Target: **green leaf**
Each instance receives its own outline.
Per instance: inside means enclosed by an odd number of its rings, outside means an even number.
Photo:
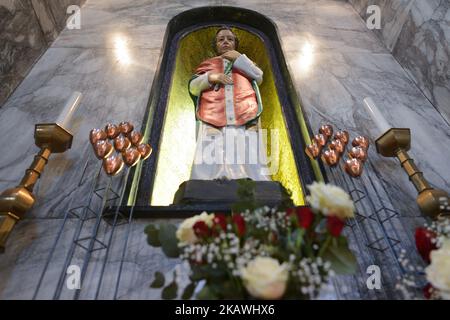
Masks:
[[[177,297],[177,293],[178,287],[176,282],[173,282],[163,289],[162,294],[162,298],[166,300],[171,300],[176,298]]]
[[[214,281],[221,281],[222,278],[226,277],[227,274],[224,266],[219,265],[215,268],[214,268],[210,265],[191,265],[191,269],[192,273],[191,272],[190,278],[193,282],[197,282],[199,281],[207,278],[214,279]]]
[[[213,300],[217,299],[217,298],[206,284],[202,289],[197,295],[196,298],[200,300]]]
[[[328,260],[331,264],[331,268],[338,274],[352,274],[356,272],[357,261],[355,257],[351,251],[346,247],[333,247],[331,245],[323,255],[323,260]]]
[[[176,234],[177,228],[175,225],[171,224],[165,224],[160,226],[159,236],[158,238],[161,244],[163,252],[169,257],[172,258],[177,258],[179,255],[178,241],[176,237]]]
[[[211,283],[210,288],[213,293],[221,299],[237,299],[241,297],[241,293],[236,286],[234,286],[231,280],[225,280],[227,281],[222,281],[219,283],[215,282]]]
[[[348,247],[348,242],[346,237],[342,235],[337,238],[338,246],[341,247]]]
[[[193,281],[198,281],[202,280],[204,276],[202,271],[198,266],[192,265],[191,264],[191,268],[192,274],[191,272],[190,279]]]
[[[163,274],[160,272],[155,272],[155,278],[153,282],[151,283],[150,287],[153,288],[159,288],[163,287],[165,282],[165,278]]]
[[[193,282],[189,284],[184,290],[181,298],[184,300],[186,300],[191,299],[191,298],[193,294],[197,284]]]
[[[212,266],[207,266],[206,271],[207,274],[212,278],[216,279],[217,281],[221,278],[222,278],[226,277],[227,273],[226,271],[226,267],[223,267],[219,266],[216,268],[212,268]]]
[[[160,241],[159,240],[159,233],[160,231],[158,227],[152,224],[151,224],[147,226],[146,227],[144,231],[147,235],[147,240],[148,244],[154,247],[160,247],[161,245]]]

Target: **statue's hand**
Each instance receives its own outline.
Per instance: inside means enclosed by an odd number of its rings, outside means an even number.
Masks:
[[[231,61],[235,61],[241,54],[237,51],[235,50],[231,50],[226,52],[221,55],[223,59],[224,58],[227,59]]]
[[[224,73],[209,73],[208,75],[208,79],[209,83],[214,84],[222,84],[224,85],[229,84],[233,84],[233,81],[231,76],[223,74]]]

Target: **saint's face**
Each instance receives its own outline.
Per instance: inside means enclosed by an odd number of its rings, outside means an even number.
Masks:
[[[220,55],[226,52],[231,50],[235,50],[235,38],[233,33],[229,30],[222,30],[217,34],[216,39],[216,45],[219,56]]]

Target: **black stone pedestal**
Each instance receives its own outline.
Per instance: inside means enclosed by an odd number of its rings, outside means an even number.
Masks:
[[[216,205],[222,207],[230,207],[240,200],[237,193],[239,186],[238,180],[190,180],[182,183],[175,195],[174,200],[174,205]],[[279,182],[273,181],[255,181],[255,199],[258,204],[265,205],[272,207],[276,206],[290,198],[284,187]]]

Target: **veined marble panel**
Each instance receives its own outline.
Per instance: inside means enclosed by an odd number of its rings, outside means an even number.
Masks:
[[[88,140],[88,133],[92,128],[102,126],[109,122],[131,121],[139,127],[146,108],[151,85],[159,55],[159,50],[139,49],[125,47],[120,50],[106,49],[83,49],[49,48],[23,82],[0,110],[0,144],[9,145],[14,136],[14,151],[2,156],[0,167],[0,190],[16,185],[38,150],[34,145],[33,132],[35,123],[42,123],[55,121],[69,96],[75,90],[83,93],[82,101],[74,120],[74,141],[71,149],[64,153],[52,155],[43,175],[35,190],[38,201],[30,216],[48,217],[61,215],[60,209],[66,207],[70,200],[70,196],[78,186],[78,182],[82,173],[84,164],[88,158],[93,155]]]
[[[67,19],[71,15],[67,11],[68,7],[74,5],[81,7],[87,0],[59,0],[57,1],[48,1],[47,6],[51,11],[54,18],[56,28],[58,32],[59,32],[65,28]]]
[[[387,53],[386,49],[381,45],[379,40],[374,33],[367,29],[359,17],[351,8],[350,4],[337,1],[329,1],[321,2],[308,2],[301,6],[290,9],[284,9],[283,13],[277,12],[272,13],[269,9],[258,10],[264,14],[275,19],[281,38],[282,46],[285,51],[300,50],[309,50],[305,45],[312,47],[316,51],[322,50],[327,51],[331,50],[341,52],[364,52]]]
[[[46,47],[46,42],[33,9],[33,8],[28,0],[18,0],[14,1],[8,1],[0,3],[0,106],[23,79],[34,62],[44,51]]]
[[[317,0],[313,1],[297,0],[275,2],[271,1],[238,1],[232,0],[216,1],[176,1],[164,2],[144,0],[134,1],[132,5],[121,0],[105,2],[90,1],[83,7],[82,16],[82,25],[80,30],[65,30],[54,43],[54,47],[99,47],[112,48],[117,44],[116,37],[126,38],[128,45],[149,48],[161,48],[166,25],[170,18],[183,11],[202,6],[213,5],[235,6],[255,10],[276,20],[277,26],[282,30],[291,31],[292,36],[284,41],[289,48],[296,45],[297,37],[309,37],[312,30],[320,34],[323,43],[317,44],[327,49],[331,48],[336,49],[342,47],[363,50],[386,50],[378,45],[378,39],[370,32],[361,28],[362,23],[354,12],[350,10],[351,6],[343,1]]]
[[[407,21],[404,25],[393,53],[396,58],[402,65],[426,96],[441,113],[449,125],[450,123],[450,2],[443,0],[431,0],[429,1],[415,1],[409,13]]]
[[[367,17],[367,7],[374,4],[381,7],[382,30],[375,30],[386,46],[405,69],[409,75],[448,123],[450,123],[450,73],[449,69],[450,45],[450,5],[449,1],[433,0],[426,1],[414,0],[397,0],[393,1],[377,0],[348,0],[365,21]]]
[[[65,27],[67,5],[68,6],[72,4],[82,5],[86,0],[72,0],[52,1],[30,0],[8,0],[0,2],[0,107],[26,75],[34,63],[57,36],[60,31]]]
[[[412,148],[411,153],[419,166],[431,183],[446,190],[450,190],[450,167],[442,159],[450,156],[450,149],[442,147],[450,142],[450,127],[411,81],[391,54],[371,54],[355,52],[335,53],[314,52],[308,65],[304,64],[302,52],[287,52],[288,62],[297,85],[297,89],[312,128],[318,130],[320,123],[331,122],[337,127],[348,129],[354,133],[365,134],[373,138],[377,135],[376,129],[363,107],[363,99],[368,96],[372,96],[375,102],[392,126],[412,128]],[[412,198],[416,193],[404,172],[394,160],[383,158],[375,153],[372,147],[371,156],[379,167],[380,173],[392,184],[404,189]],[[435,141],[443,141],[442,144]]]
[[[160,1],[138,0],[133,2],[118,0],[111,1],[90,1],[83,7],[81,19],[81,30],[65,30],[59,37],[53,46],[58,47],[67,47],[90,48],[94,47],[103,48],[114,48],[117,44],[118,38],[126,39],[128,46],[143,48],[160,49],[162,44],[166,26],[170,18],[184,11],[195,7],[211,5],[215,1]]]
[[[69,254],[76,230],[80,223],[78,219],[68,219],[63,227],[63,219],[25,219],[17,227],[9,240],[9,245],[6,253],[0,256],[0,299],[31,299],[36,291],[41,275],[43,275],[42,282],[36,296],[37,299],[52,299],[56,291],[58,280],[66,275],[64,264]],[[178,260],[166,258],[160,248],[153,248],[148,245],[143,231],[146,225],[153,221],[145,220],[135,220],[132,224],[129,234],[123,266],[123,270],[117,297],[119,299],[160,299],[160,291],[150,289],[149,286],[153,279],[155,271],[170,272],[175,266]],[[101,282],[99,294],[100,299],[113,299],[118,275],[119,265],[122,260],[122,254],[129,225],[125,224],[115,228],[110,249],[106,258],[106,250],[95,251],[92,255],[85,279],[82,284],[81,299],[93,299],[100,281],[101,270],[105,264],[104,276]],[[81,268],[86,257],[86,250],[76,245],[73,258],[69,260],[70,264],[77,265]],[[111,229],[103,222],[97,236],[99,240],[108,243]],[[64,280],[59,299],[72,299],[76,291],[68,289]],[[91,220],[83,224],[81,236],[88,235],[94,225],[95,221]],[[50,248],[55,242],[61,229],[62,231],[55,252],[50,257]],[[45,270],[45,264],[49,258],[49,264]]]
[[[381,11],[381,30],[374,30],[382,40],[388,50],[392,51],[396,43],[403,26],[407,19],[411,7],[416,0],[393,0],[395,1],[387,0],[348,0],[354,7],[356,11],[360,14],[365,22],[372,13],[368,14],[367,10],[369,6],[374,5],[378,6]]]
[[[46,40],[49,44],[57,38],[58,32],[56,25],[55,18],[54,18],[49,6],[48,7],[48,2],[45,2],[37,0],[31,0],[31,4],[37,17],[39,24],[39,26],[44,34]]]

